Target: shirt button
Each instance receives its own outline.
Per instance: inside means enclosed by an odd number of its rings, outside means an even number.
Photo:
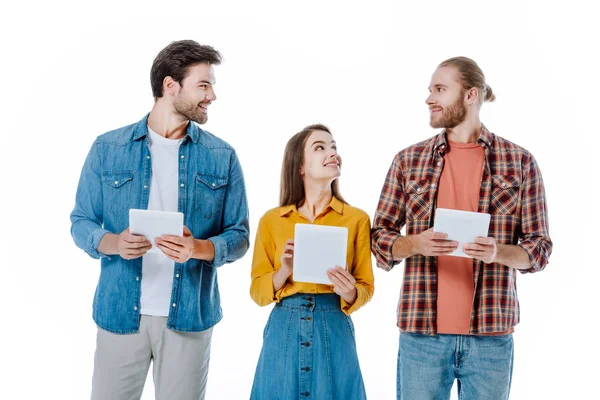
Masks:
[[[134,306],[134,310],[137,311],[138,307],[137,309],[137,306]]]
[[[184,184],[182,183],[181,182],[180,187],[184,187]]]
[[[175,308],[176,307],[176,303],[173,303],[172,306],[173,307]]]
[[[180,275],[178,274],[176,274],[176,278],[179,278]]]
[[[136,277],[136,281],[139,281],[139,277]]]

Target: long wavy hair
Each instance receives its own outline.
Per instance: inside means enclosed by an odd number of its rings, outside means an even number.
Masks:
[[[304,149],[309,136],[315,131],[319,130],[327,132],[331,135],[329,128],[322,124],[313,124],[307,126],[301,131],[291,137],[286,146],[282,165],[280,191],[280,206],[295,205],[298,207],[302,205],[305,199],[305,193],[303,181],[300,171],[304,163]],[[346,203],[339,191],[339,184],[337,178],[331,183],[332,195],[341,201]]]

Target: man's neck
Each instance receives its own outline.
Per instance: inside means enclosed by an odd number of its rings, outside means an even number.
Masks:
[[[453,128],[446,129],[447,139],[450,141],[461,143],[472,143],[477,142],[478,138],[479,138],[482,125],[478,117],[473,118],[468,118],[460,124]]]
[[[148,126],[156,133],[166,138],[175,140],[183,138],[186,134],[187,128],[189,121],[185,119],[173,109],[172,105],[168,105],[160,99],[155,102],[155,103],[148,117]]]

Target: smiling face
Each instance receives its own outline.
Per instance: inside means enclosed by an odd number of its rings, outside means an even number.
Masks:
[[[338,156],[336,143],[331,134],[325,131],[319,130],[314,130],[307,139],[304,148],[304,161],[300,172],[303,178],[304,183],[311,182],[320,182],[324,181],[330,183],[340,176],[341,172],[340,168],[342,159]]]
[[[460,82],[458,71],[455,67],[449,66],[445,66],[437,69],[432,76],[429,88],[430,94],[425,101],[429,107],[430,113],[430,125],[434,128],[442,128],[451,129],[462,123],[466,119],[467,113],[467,108],[465,102],[465,96],[466,92],[463,88]]]
[[[214,69],[212,64],[202,63],[189,67],[186,77],[181,82],[181,84],[175,83],[178,86],[173,101],[173,106],[176,112],[184,118],[202,124],[206,123],[208,119],[207,108],[216,98],[213,86],[215,82]]]

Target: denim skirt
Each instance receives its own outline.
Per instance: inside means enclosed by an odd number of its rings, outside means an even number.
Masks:
[[[358,400],[367,399],[357,356],[353,324],[350,318],[341,311],[340,298],[337,294],[305,294],[301,293],[282,299],[273,309],[264,330],[262,349],[256,370],[251,395],[251,400],[277,400],[300,399],[336,400]]]

